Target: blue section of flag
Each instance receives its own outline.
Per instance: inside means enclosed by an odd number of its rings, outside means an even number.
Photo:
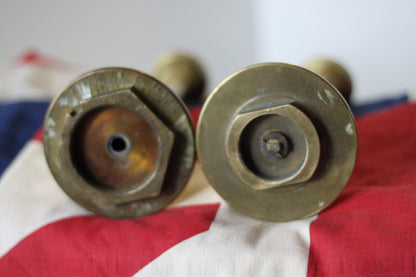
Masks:
[[[375,101],[358,105],[351,105],[351,109],[354,115],[358,116],[386,108],[399,104],[404,103],[408,101],[408,97],[405,93],[401,95],[396,97],[385,98]]]
[[[40,127],[43,121],[49,102],[19,102],[15,103],[1,104],[0,107],[0,174],[1,174],[24,145],[35,133]]]

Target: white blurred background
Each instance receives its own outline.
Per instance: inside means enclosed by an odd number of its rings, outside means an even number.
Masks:
[[[301,65],[316,57],[328,57],[339,61],[351,74],[353,81],[353,102],[360,103],[388,95],[393,96],[402,92],[416,90],[416,2],[409,0],[383,1],[368,0],[364,1],[348,0],[331,1],[319,0],[312,1],[302,0],[283,1],[262,0],[194,1],[190,0],[162,1],[129,0],[117,1],[101,0],[83,1],[23,0],[5,1],[0,2],[0,65],[5,66],[27,50],[34,50],[82,65],[88,69],[106,66],[126,66],[149,72],[157,56],[165,52],[176,51],[190,52],[199,58],[205,67],[209,79],[208,90],[215,88],[223,79],[237,70],[257,62],[278,61]]]

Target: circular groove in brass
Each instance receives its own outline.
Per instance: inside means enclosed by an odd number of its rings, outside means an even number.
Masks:
[[[243,69],[223,81],[208,98],[202,109],[197,129],[197,151],[203,169],[210,183],[221,196],[234,208],[253,217],[270,221],[289,221],[312,216],[329,206],[344,188],[354,168],[357,149],[357,138],[354,119],[347,103],[333,85],[318,75],[300,67],[279,63],[265,63],[251,66]],[[286,105],[294,107],[303,113],[313,125],[317,133],[319,154],[314,156],[318,158],[316,168],[303,178],[278,186],[269,186],[257,187],[257,182],[242,180],[231,163],[238,163],[242,152],[246,155],[244,147],[239,147],[237,153],[228,150],[233,144],[227,143],[226,138],[233,135],[231,127],[243,115],[248,117],[266,113],[275,108],[277,113],[279,108]],[[305,120],[298,120],[297,125]],[[304,128],[309,133],[311,128]],[[244,163],[238,167],[243,168]],[[263,180],[259,178],[252,180]]]

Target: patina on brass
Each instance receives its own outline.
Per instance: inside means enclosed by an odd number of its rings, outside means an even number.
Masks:
[[[160,210],[176,198],[183,189],[192,171],[195,157],[193,125],[185,107],[179,98],[164,85],[155,79],[141,72],[124,68],[104,68],[87,73],[67,87],[51,105],[45,119],[43,140],[46,158],[51,171],[57,182],[70,197],[84,207],[100,215],[121,218],[143,216]]]
[[[197,150],[202,167],[209,181],[219,194],[236,209],[256,218],[272,221],[289,221],[312,216],[330,205],[343,189],[351,174],[355,163],[357,147],[357,139],[354,119],[347,103],[334,86],[320,76],[304,68],[282,63],[266,63],[248,67],[234,74],[221,83],[208,98],[202,109],[197,129]]]
[[[205,86],[206,80],[204,71],[199,61],[195,58],[189,55],[174,53],[171,53],[160,56],[157,60],[153,70],[153,75],[169,87],[173,92],[186,101],[195,101],[200,99]]]
[[[248,112],[244,110],[237,114],[230,124],[226,136],[226,153],[231,166],[241,181],[255,189],[267,189],[307,181],[313,174],[319,162],[320,146],[318,134],[309,118],[298,109],[290,104],[277,106]],[[267,105],[267,97],[263,103]]]
[[[351,79],[347,71],[340,64],[335,62],[331,60],[323,59],[317,59],[313,60],[306,64],[306,68],[314,72],[324,78],[336,87],[338,90],[347,101],[348,102],[350,98],[352,88]]]

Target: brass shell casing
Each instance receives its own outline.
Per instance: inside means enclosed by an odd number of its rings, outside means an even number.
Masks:
[[[52,103],[45,118],[43,137],[44,149],[49,168],[60,187],[75,201],[82,206],[100,215],[119,218],[126,218],[143,216],[160,210],[176,198],[183,189],[192,171],[195,159],[194,134],[192,121],[182,101],[166,86],[151,76],[135,70],[124,68],[103,68],[86,73],[69,85]]]
[[[357,137],[354,119],[347,103],[335,87],[322,77],[306,69],[292,65],[280,63],[265,63],[247,67],[230,76],[219,85],[208,98],[202,109],[197,128],[197,150],[200,162],[207,178],[216,191],[234,208],[253,217],[270,221],[291,221],[315,215],[330,205],[343,189],[349,179],[355,164],[357,149]]]

